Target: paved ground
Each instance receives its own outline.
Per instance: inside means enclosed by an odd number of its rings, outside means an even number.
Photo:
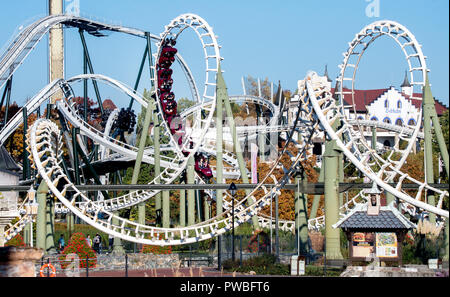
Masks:
[[[178,269],[162,268],[150,270],[128,270],[128,277],[204,277],[217,277],[226,276],[230,277],[235,276],[245,276],[242,274],[236,274],[221,272],[216,269],[210,267],[200,268],[180,268]],[[88,277],[125,277],[125,269],[120,271],[89,271]],[[80,277],[86,277],[86,271],[82,270],[80,273]],[[58,274],[57,277],[67,277],[67,275],[63,274]]]

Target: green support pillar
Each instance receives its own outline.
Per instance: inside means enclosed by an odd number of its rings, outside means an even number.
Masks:
[[[324,183],[325,205],[325,229],[326,251],[326,255],[327,259],[343,259],[340,249],[340,230],[332,227],[339,219],[338,197],[339,191],[338,173],[339,161],[339,157],[341,152],[334,139],[331,141],[327,142],[324,155]]]
[[[142,59],[138,73],[138,74],[134,87],[134,91],[137,91],[141,77],[143,69],[146,59],[148,55],[148,47],[146,46]],[[133,105],[134,99],[133,97],[132,97],[130,97],[130,102],[128,108],[130,111]]]
[[[145,116],[142,130],[139,141],[139,146],[137,155],[133,171],[132,179],[131,180],[131,184],[137,184],[145,146],[148,136],[148,132],[153,111],[155,108],[155,102],[150,100],[147,107],[145,112]],[[139,224],[145,224],[145,202],[143,202],[138,205],[138,220]]]
[[[27,180],[31,178],[30,173],[30,161],[28,158],[29,154],[26,148],[26,136],[28,128],[28,124],[27,121],[28,117],[27,112],[27,107],[24,106],[23,109],[23,149],[23,180]]]
[[[112,253],[116,254],[117,255],[121,255],[125,252],[122,244],[122,240],[118,237],[115,236],[113,239],[113,244]],[[118,184],[118,177],[119,173],[118,172],[114,172],[116,173],[113,173],[113,184]],[[119,220],[115,217],[113,217],[112,222],[113,225],[117,225],[119,224]],[[113,214],[114,216],[118,216],[119,214],[119,212],[118,211],[114,211]],[[114,198],[115,197],[117,197],[117,193],[115,190],[113,193]]]
[[[56,254],[57,252],[57,247],[55,247],[55,239],[54,235],[55,223],[55,214],[54,207],[55,203],[54,198],[51,194],[47,198],[45,216],[46,216],[45,241],[45,251],[49,254]],[[68,240],[67,238],[64,240]]]
[[[131,184],[136,184],[138,179],[141,164],[145,146],[147,139],[148,135],[148,131],[150,124],[153,111],[156,109],[156,102],[155,102],[149,98],[144,120],[143,126],[139,143],[138,153],[136,159],[132,177]],[[152,60],[151,40],[149,32],[145,32],[147,43],[147,51],[149,63],[150,75],[151,79],[153,76],[153,69],[151,68],[153,64]],[[138,204],[138,222],[141,224],[145,224],[145,202]],[[154,91],[154,87],[152,84],[151,93]]]
[[[223,78],[219,83],[219,76],[218,74],[216,85],[216,121],[216,183],[224,183],[223,176],[223,108],[224,98],[227,97],[227,92],[226,87],[223,82]],[[219,189],[216,192],[216,215],[222,214],[223,210],[223,190]],[[221,73],[221,69],[219,65],[219,73]]]
[[[186,225],[186,191],[184,190],[180,190],[180,206],[179,220],[179,224],[181,227],[185,227]]]
[[[311,209],[310,216],[311,219],[316,218],[318,208],[320,201],[321,195],[314,195],[314,197]],[[318,181],[319,183],[323,183],[324,181],[324,160],[322,160]]]
[[[338,172],[338,179],[339,183],[343,183],[344,181],[344,172],[343,167],[344,169],[343,155],[344,154],[340,153],[338,161],[338,167],[339,165]],[[338,197],[339,195],[339,207],[341,207],[344,203],[344,194],[343,192],[339,192]]]
[[[237,158],[241,175],[243,182],[248,184],[249,182],[241,148],[237,136],[236,127],[232,110],[228,95],[227,88],[222,74],[220,64],[217,75],[217,88],[224,91],[224,103],[226,111],[228,123],[231,131],[233,142],[234,148]],[[259,230],[259,224],[257,215],[252,217],[252,222],[255,230]],[[248,203],[252,204],[255,202],[254,199],[250,198]],[[246,195],[248,195],[251,191],[246,188]]]
[[[38,211],[36,221],[36,247],[47,251],[46,246],[46,237],[47,233],[46,233],[47,205],[47,195],[49,190],[48,186],[45,181],[42,180],[37,190],[36,196],[38,204]]]
[[[186,191],[189,193],[187,194],[188,206],[187,213],[188,211],[188,226],[194,225],[195,223],[195,190],[190,189]],[[187,183],[189,184],[193,184],[195,183],[194,172],[194,160],[193,156],[189,156],[188,162],[187,165]]]
[[[39,203],[37,216],[36,221],[36,247],[45,250],[45,223],[46,199],[48,191],[48,187],[45,181],[41,181],[41,182],[37,190],[36,197],[38,205]]]
[[[113,240],[113,248],[112,253],[116,254],[120,254],[120,255],[125,253],[122,243],[122,240],[118,237],[115,236]],[[114,217],[112,220],[112,224],[114,225],[118,225],[119,223],[119,222],[118,218]],[[113,213],[116,217],[117,216],[119,215],[118,211],[114,211]]]
[[[165,228],[170,228],[170,191],[162,191],[162,227]]]
[[[443,259],[445,261],[449,261],[449,221],[448,217],[445,221],[445,229],[444,233],[445,247],[445,253]]]
[[[431,118],[436,137],[441,155],[445,168],[447,176],[449,176],[449,154],[447,146],[446,148],[446,143],[444,138],[439,120],[435,107],[435,103],[434,99],[432,95],[431,88],[429,84],[428,74],[426,78],[426,83],[423,89],[423,101],[424,119]]]
[[[372,132],[371,147],[374,150],[376,150],[377,138],[376,127],[374,127],[376,126],[372,127]]]
[[[86,75],[87,73],[87,67],[88,67],[91,74],[94,74],[94,70],[92,64],[89,53],[84,36],[83,30],[79,28],[79,34],[82,42],[84,57],[84,71]],[[98,107],[100,111],[100,114],[103,114],[103,106],[102,101],[99,90],[96,80],[92,80],[92,81],[98,104]],[[85,79],[86,83],[87,85],[87,81]],[[87,98],[87,94],[85,98],[86,99]],[[86,105],[86,100],[85,102]]]
[[[424,138],[425,169],[426,177],[426,182],[430,184],[434,183],[433,160],[432,143],[432,133],[431,118],[432,114],[435,109],[434,101],[432,97],[431,91],[428,80],[428,76],[427,76],[425,85],[423,89],[423,116]],[[434,195],[432,191],[427,191],[426,196],[427,194],[426,200],[429,205],[435,206],[435,199]],[[430,213],[429,219],[432,224],[436,223],[436,218],[435,214]]]
[[[260,161],[264,162],[266,158],[265,157],[265,149],[266,135],[264,131],[259,131],[258,133],[258,137],[260,156]],[[264,117],[262,111],[262,107],[258,118],[257,119],[259,122],[260,126],[264,126],[266,125],[266,121]]]
[[[154,110],[153,117],[154,131],[153,135],[154,135],[153,139],[154,153],[155,162],[154,167],[154,172],[155,178],[160,175],[161,171],[160,164],[160,128],[159,124],[158,113]],[[161,216],[162,207],[161,192],[160,192],[155,195],[155,210],[158,215]],[[160,184],[160,180],[158,177],[155,182],[156,184]],[[158,220],[157,224],[162,224]]]
[[[206,193],[205,195],[204,191],[199,191],[201,197],[203,202],[204,208],[204,220],[209,220],[210,218],[210,206],[206,197]]]
[[[304,194],[299,191],[299,187],[300,183],[303,183],[303,186],[306,186],[307,182],[305,177],[301,178],[298,175],[295,179],[295,182],[298,186],[295,192],[295,228],[296,232],[297,244],[298,255],[307,255],[309,251],[308,244],[308,224],[307,219],[308,221],[307,213],[306,198]]]
[[[24,242],[26,246],[31,246],[30,233],[31,231],[32,233],[32,222],[31,222],[25,226],[23,230],[23,236]]]

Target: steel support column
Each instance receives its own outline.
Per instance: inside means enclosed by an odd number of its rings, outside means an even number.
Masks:
[[[84,55],[84,70],[86,73],[86,63],[91,74],[94,74],[94,70],[92,64],[89,53],[86,43],[84,35],[84,31],[80,28],[79,33],[82,43]],[[97,81],[96,80],[92,80],[93,85],[97,100],[99,108],[101,114],[103,114],[103,108],[102,101],[98,87]]]
[[[219,76],[217,76],[216,87],[216,150],[216,183],[224,183],[223,176],[223,109],[224,99],[227,95],[226,86],[220,81],[219,83]],[[223,210],[223,190],[216,190],[216,215],[222,214]],[[221,73],[221,69],[219,65],[219,73]]]
[[[425,85],[423,89],[423,117],[424,139],[425,168],[425,172],[426,182],[429,184],[434,182],[433,158],[432,143],[432,132],[431,119],[432,115],[435,110],[435,106],[428,80],[428,76],[427,76]],[[426,191],[426,200],[429,205],[435,206],[435,199],[433,191]],[[436,221],[436,217],[434,213],[430,213],[429,218],[430,222],[434,224]]]
[[[445,243],[445,253],[443,259],[445,261],[449,261],[449,220],[448,217],[445,221],[444,237]]]
[[[187,197],[188,205],[187,210],[188,214],[187,216],[188,222],[188,226],[194,225],[195,223],[195,190],[191,189],[190,189],[186,191],[188,192]],[[187,184],[193,184],[195,183],[194,170],[194,159],[192,155],[190,155],[188,160],[187,167]]]
[[[306,199],[305,194],[300,192],[299,187],[300,189],[300,183],[306,183],[305,177],[296,176],[295,181],[298,186],[295,192],[295,230],[297,241],[297,247],[298,255],[307,255],[309,251],[308,246],[308,224],[307,220],[308,220],[307,212]]]
[[[36,221],[36,247],[41,249],[46,250],[46,214],[47,194],[49,190],[47,183],[42,179],[41,182],[37,190],[36,197],[38,205],[39,203],[37,216]]]
[[[180,203],[179,208],[180,206],[179,219],[179,224],[181,227],[185,227],[186,225],[186,191],[184,190],[180,190]]]
[[[23,160],[23,180],[27,180],[31,178],[30,173],[30,161],[28,158],[29,154],[26,148],[27,146],[26,142],[26,138],[28,127],[28,123],[27,118],[28,120],[27,111],[27,107],[24,106],[23,109]]]
[[[170,228],[170,191],[162,191],[162,227],[165,228]]]
[[[154,176],[156,179],[155,184],[159,184],[161,179],[157,178],[161,174],[160,159],[160,128],[158,114],[155,110],[153,113],[153,126],[154,131],[153,135],[154,157],[155,161],[154,168]],[[161,216],[162,207],[161,192],[158,192],[155,196],[155,209],[158,219],[156,223],[161,224],[160,220]]]
[[[143,156],[144,150],[148,135],[148,132],[153,112],[156,108],[156,103],[149,98],[148,105],[146,109],[144,121],[140,138],[138,152],[136,159],[131,182],[132,184],[136,184],[138,179]],[[152,58],[151,41],[149,32],[145,32],[147,43],[148,52],[147,50],[149,63],[150,77],[153,78]],[[145,202],[138,204],[138,220],[140,224],[145,224]],[[151,93],[155,90],[155,86],[152,83],[151,89]]]
[[[228,95],[227,88],[222,74],[220,64],[217,74],[217,88],[221,88],[224,92],[223,101],[225,106],[227,117],[227,121],[229,125],[233,140],[233,144],[240,170],[243,183],[249,183],[249,181],[245,164],[243,157],[242,152],[239,141],[237,137],[236,127],[232,110]],[[252,216],[252,222],[255,230],[259,230],[259,224],[257,216]],[[249,198],[249,204],[253,204],[255,202],[253,198]],[[250,194],[250,190],[246,190],[246,195]]]
[[[318,194],[319,195],[314,195],[313,203],[312,204],[310,214],[310,219],[316,218],[318,208],[320,201],[322,195]],[[319,183],[323,183],[324,181],[324,161],[322,158],[322,162],[319,175],[318,181]]]
[[[139,85],[143,69],[145,62],[147,58],[148,52],[148,47],[147,44],[143,55],[138,73],[138,74],[134,87],[134,91],[137,91],[137,89]],[[130,110],[131,110],[134,100],[134,98],[132,97],[130,98],[130,102],[128,108]]]
[[[325,228],[326,254],[328,259],[343,259],[340,249],[340,229],[335,229],[331,226],[339,220],[338,195],[339,186],[338,179],[339,156],[341,152],[334,139],[327,142],[324,155],[324,164],[325,173],[324,171],[325,211]]]

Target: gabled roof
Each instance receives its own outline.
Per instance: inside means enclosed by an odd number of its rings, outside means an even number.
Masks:
[[[366,107],[373,102],[390,89],[391,88],[386,88],[382,89],[362,90],[354,90],[354,100],[356,112],[361,113],[366,113],[367,111]],[[436,111],[439,116],[449,109],[445,105],[435,98],[435,105]],[[422,106],[422,101],[417,99],[411,99],[409,95],[399,92],[404,97],[410,101],[416,108],[420,109]],[[347,105],[352,105],[352,94],[344,94],[344,103]],[[414,93],[413,97],[421,98],[423,94],[419,93]],[[351,92],[351,89],[345,88],[344,86],[343,91],[346,92]],[[332,88],[331,91],[334,95],[335,89],[336,88]]]
[[[411,229],[416,228],[416,225],[412,223],[405,217],[391,204],[388,206],[381,206],[380,211],[378,215],[367,215],[367,204],[357,206],[353,209],[333,226],[333,228],[363,229]]]
[[[5,171],[14,174],[16,170],[17,171],[21,170],[21,169],[16,163],[3,145],[1,145],[0,148],[0,171]]]

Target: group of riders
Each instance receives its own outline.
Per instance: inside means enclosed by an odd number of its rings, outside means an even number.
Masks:
[[[174,47],[176,42],[173,38],[168,38],[163,41],[160,57],[157,64],[158,84],[157,90],[165,120],[169,127],[171,134],[177,136],[177,141],[178,145],[182,145],[184,132],[182,129],[182,123],[181,118],[177,112],[177,104],[174,93],[171,91],[173,83],[172,75],[173,70],[170,68],[175,60],[175,56],[178,50]],[[195,171],[204,179],[209,181],[212,177],[212,171],[209,165],[209,159],[201,153],[197,153],[194,157],[195,161]],[[185,154],[187,157],[188,153]]]

